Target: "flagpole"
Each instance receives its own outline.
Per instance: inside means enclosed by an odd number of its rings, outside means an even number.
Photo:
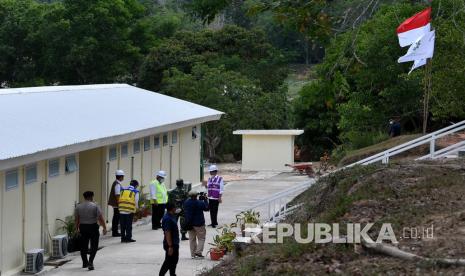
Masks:
[[[431,59],[427,59],[427,63],[425,67],[424,91],[423,108],[423,134],[426,134],[429,114],[429,103],[431,95],[432,85],[432,61]]]

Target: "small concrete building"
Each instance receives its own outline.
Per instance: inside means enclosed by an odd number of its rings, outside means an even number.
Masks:
[[[177,178],[182,178],[195,184],[200,183],[201,151],[201,123],[220,119],[222,112],[188,102],[124,84],[56,86],[0,90],[0,275],[10,275],[23,269],[25,261],[25,252],[34,248],[43,248],[50,253],[50,237],[56,235],[60,226],[56,219],[64,219],[72,214],[76,203],[80,201],[84,191],[92,190],[107,219],[112,217],[112,209],[107,206],[108,193],[114,178],[115,169],[123,169],[126,173],[125,185],[129,184],[129,179],[135,179],[146,186],[154,176],[154,171],[163,170],[168,172],[167,183],[172,188]]]
[[[303,130],[237,130],[232,133],[236,135],[242,135],[242,171],[250,171],[277,170],[279,171],[286,170],[285,164],[294,164],[294,142],[295,136],[303,134]]]

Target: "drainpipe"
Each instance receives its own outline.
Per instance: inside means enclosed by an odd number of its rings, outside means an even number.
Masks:
[[[170,145],[170,150],[169,167],[169,183],[171,189],[172,186],[172,173],[173,175],[172,169],[172,165],[173,145]]]
[[[109,181],[110,178],[109,177],[110,162],[106,162],[106,178],[104,184],[105,182],[104,195],[106,196],[108,195],[108,191]],[[108,201],[107,204],[105,206],[105,210],[106,210],[105,214],[106,218],[106,222],[108,223]]]
[[[130,174],[131,180],[134,179],[134,156],[132,156],[131,159],[131,166],[130,170],[131,170]]]
[[[26,198],[25,194],[26,174],[25,166],[23,166],[21,167],[22,175],[22,243],[23,257],[26,251],[25,248],[25,229],[26,223],[25,224],[26,217],[25,219],[26,214],[25,207],[25,202]]]
[[[202,183],[204,179],[204,155],[203,142],[203,138],[205,134],[204,127],[203,129],[202,125],[199,125],[200,129],[201,129],[200,134],[200,182]]]

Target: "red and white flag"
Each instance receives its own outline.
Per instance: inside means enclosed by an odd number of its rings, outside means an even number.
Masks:
[[[405,20],[397,29],[397,34],[399,39],[399,43],[401,47],[405,47],[414,43],[422,36],[430,31],[431,25],[430,26],[431,18],[431,7],[424,10]]]

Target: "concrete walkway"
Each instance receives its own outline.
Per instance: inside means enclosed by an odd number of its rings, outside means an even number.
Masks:
[[[133,228],[133,237],[137,242],[129,244],[121,244],[118,238],[102,237],[100,245],[105,247],[98,252],[94,262],[95,270],[91,271],[81,268],[82,264],[79,255],[75,253],[67,258],[72,260],[59,268],[48,268],[46,275],[66,276],[71,275],[81,275],[86,274],[98,276],[136,275],[140,276],[149,275],[157,275],[164,259],[164,251],[162,247],[163,234],[161,230],[152,231],[150,225],[144,225]],[[239,211],[245,209],[252,204],[304,181],[308,180],[308,177],[289,173],[283,173],[267,179],[234,181],[226,184],[223,201],[219,209],[219,225],[235,222],[235,216]],[[188,241],[182,241],[180,248],[180,257],[177,269],[177,275],[183,276],[194,275],[212,267],[219,262],[210,261],[209,256],[202,260],[191,260]],[[210,247],[209,243],[217,233],[217,230],[207,227],[207,240],[205,245],[204,256]],[[209,213],[205,213],[206,223],[210,223]]]

